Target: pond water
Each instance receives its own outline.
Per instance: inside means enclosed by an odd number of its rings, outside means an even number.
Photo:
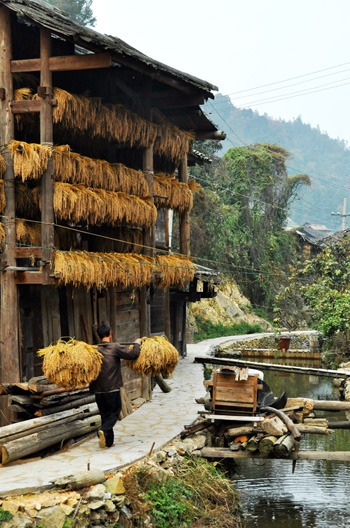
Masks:
[[[292,472],[292,460],[259,460],[243,460],[238,463],[234,480],[240,493],[243,509],[246,513],[246,528],[255,528],[285,527],[292,528],[341,528],[350,527],[350,462],[310,461],[297,461],[294,474]],[[305,375],[265,372],[264,378],[277,397],[285,390],[290,397],[301,396],[320,400],[339,399],[331,379]],[[332,435],[304,435],[301,441],[300,450],[339,451],[350,450],[350,430],[336,430]],[[344,413],[329,413],[318,411],[316,417],[327,416],[328,420],[333,422],[347,419]],[[293,362],[300,366],[319,366],[318,362]]]

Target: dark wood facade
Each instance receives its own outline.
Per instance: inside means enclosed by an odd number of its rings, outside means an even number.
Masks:
[[[92,137],[88,127],[83,131],[78,121],[69,128],[57,122],[54,115],[55,108],[61,104],[54,98],[54,89],[58,88],[70,94],[88,93],[92,100],[98,99],[107,109],[119,104],[147,123],[167,127],[176,142],[176,130],[193,131],[198,139],[223,137],[201,111],[199,105],[212,96],[213,85],[154,61],[120,41],[75,24],[55,8],[34,0],[0,1],[0,146],[6,169],[3,175],[5,206],[2,212],[2,223],[6,236],[2,251],[1,286],[1,329],[0,382],[16,382],[40,374],[41,367],[35,351],[65,335],[92,343],[96,342],[95,327],[103,321],[110,322],[116,340],[129,342],[137,337],[165,333],[183,355],[186,351],[186,292],[190,291],[188,287],[159,288],[153,283],[138,287],[133,286],[121,288],[101,284],[92,288],[71,284],[61,284],[52,267],[53,250],[69,251],[72,247],[58,244],[55,239],[58,223],[66,230],[74,228],[75,246],[79,251],[94,251],[101,240],[92,236],[102,236],[110,228],[113,251],[118,252],[119,226],[90,225],[85,221],[73,222],[68,218],[58,221],[54,206],[54,158],[50,158],[40,180],[41,206],[39,216],[32,216],[28,221],[41,224],[41,241],[39,245],[18,243],[15,220],[24,215],[18,210],[17,179],[14,169],[14,160],[7,146],[14,140],[45,146],[69,144],[72,150],[86,157],[124,165],[143,173],[154,204],[154,174],[160,172],[167,175],[175,173],[180,182],[187,184],[187,153],[175,157],[160,149],[155,150],[155,140],[146,145],[132,138],[120,143],[107,133]],[[157,252],[169,250],[167,197],[159,197],[165,204],[158,209],[157,223],[143,228],[142,246],[137,251],[153,258]],[[150,396],[150,381],[136,376],[129,369],[125,369],[124,376],[129,397]],[[189,210],[179,213],[181,255],[190,256],[189,225]],[[16,90],[29,86],[37,96],[28,98],[15,98]],[[30,193],[35,185],[30,182],[24,182]],[[124,227],[135,228],[131,219]],[[94,120],[93,116],[86,116],[86,120]]]

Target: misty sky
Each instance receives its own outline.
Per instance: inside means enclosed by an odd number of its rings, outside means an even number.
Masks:
[[[205,0],[179,0],[172,2],[157,0],[129,0],[123,3],[116,0],[93,0],[93,10],[97,20],[96,31],[117,36],[151,57],[186,72],[213,83],[224,95],[296,77],[300,78],[238,94],[232,95],[232,102],[238,106],[243,105],[276,118],[291,119],[301,116],[303,121],[328,132],[331,137],[345,139],[350,143],[350,107],[349,103],[350,83],[350,33],[349,29],[350,13],[350,0],[223,0],[216,2]],[[312,94],[294,97],[299,90],[319,91]],[[288,98],[275,102],[262,102],[271,97],[277,99]],[[218,99],[215,104],[219,113],[223,107]],[[312,72],[319,72],[312,75],[303,76]],[[211,117],[215,123],[215,111]]]

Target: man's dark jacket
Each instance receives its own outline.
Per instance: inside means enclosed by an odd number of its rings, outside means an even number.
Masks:
[[[90,391],[94,393],[102,393],[111,392],[119,389],[123,386],[123,382],[121,372],[121,368],[120,359],[131,360],[137,359],[140,353],[140,343],[134,343],[133,348],[129,350],[129,347],[114,343],[103,342],[98,346],[98,350],[103,356],[101,370],[98,377],[90,385]]]

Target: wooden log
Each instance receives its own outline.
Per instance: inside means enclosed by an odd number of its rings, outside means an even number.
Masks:
[[[80,398],[64,404],[51,407],[38,410],[35,414],[35,416],[46,416],[58,413],[66,410],[78,408],[85,405],[95,402],[95,395],[90,395],[83,398]]]
[[[303,414],[309,414],[314,408],[314,403],[315,403],[313,399],[305,398],[288,398],[287,401],[285,409],[282,410],[285,412],[287,411],[285,410],[301,408],[303,412]]]
[[[293,448],[295,444],[295,439],[294,439],[292,434],[290,433],[283,436],[278,439],[274,446],[274,452],[276,456],[280,458],[283,458],[287,457]]]
[[[47,424],[58,423],[68,417],[75,415],[77,415],[82,412],[90,412],[96,408],[97,408],[96,404],[92,404],[83,406],[78,409],[74,409],[63,412],[58,413],[54,415],[42,417],[43,418],[35,418],[17,423],[11,424],[0,428],[0,438],[3,439],[12,435],[17,434],[24,431],[30,431],[30,433],[34,432],[36,428]]]
[[[328,423],[328,427],[333,430],[334,429],[346,429],[344,430],[350,429],[350,422],[348,421],[340,421],[338,422],[330,422]]]
[[[55,486],[72,490],[76,489],[80,489],[101,483],[105,481],[105,476],[103,471],[99,469],[94,469],[89,471],[83,471],[58,479],[54,482]]]
[[[294,423],[292,422],[288,416],[281,411],[268,406],[267,406],[260,408],[261,412],[267,412],[275,414],[284,422],[288,429],[292,434],[295,440],[299,440],[301,436],[301,434],[298,430]]]
[[[259,443],[257,438],[258,437],[254,436],[250,438],[247,443],[246,450],[252,453],[258,450]]]
[[[292,451],[284,460],[311,460],[315,461],[320,460],[350,462],[350,451],[326,452],[328,451]],[[220,448],[206,447],[201,450],[201,456],[205,458],[215,458],[222,459],[226,458],[241,459],[262,459],[266,457],[257,452],[252,453],[246,450],[244,451],[232,451],[228,448]],[[274,458],[271,454],[267,458]]]
[[[264,429],[255,427],[252,425],[247,425],[245,426],[244,426],[233,428],[228,429],[225,434],[227,438],[234,438],[238,436],[245,435],[249,435],[261,433],[264,433]]]
[[[296,426],[300,433],[307,434],[318,434],[327,435],[333,433],[332,429],[328,429],[328,425],[324,426],[315,426],[307,424],[297,424]]]
[[[98,429],[101,424],[100,417],[93,416],[86,419],[76,421],[72,423],[59,425],[55,427],[51,427],[46,430],[3,444],[1,449],[2,459],[2,463],[4,464],[42,450],[65,440],[91,432]]]
[[[0,431],[0,446],[5,443],[11,442],[20,438],[27,437],[32,434],[41,432],[49,429],[58,425],[64,424],[87,418],[91,416],[96,416],[98,413],[98,409],[96,403],[83,410],[81,410],[77,413],[71,415],[62,419],[46,424],[39,425],[39,426],[18,432],[11,435],[1,436],[1,428]],[[22,422],[19,422],[25,424],[26,421]]]
[[[205,420],[193,426],[185,426],[185,431],[184,429],[181,433],[181,438],[185,438],[194,434],[202,430],[206,429],[212,425],[211,421],[207,420]]]
[[[162,375],[160,374],[154,378],[156,382],[162,391],[162,392],[167,393],[171,392],[172,389],[164,379]]]
[[[277,441],[277,437],[276,436],[268,435],[270,436],[266,436],[260,440],[258,447],[259,451],[261,454],[266,456],[271,452],[272,452]]]

